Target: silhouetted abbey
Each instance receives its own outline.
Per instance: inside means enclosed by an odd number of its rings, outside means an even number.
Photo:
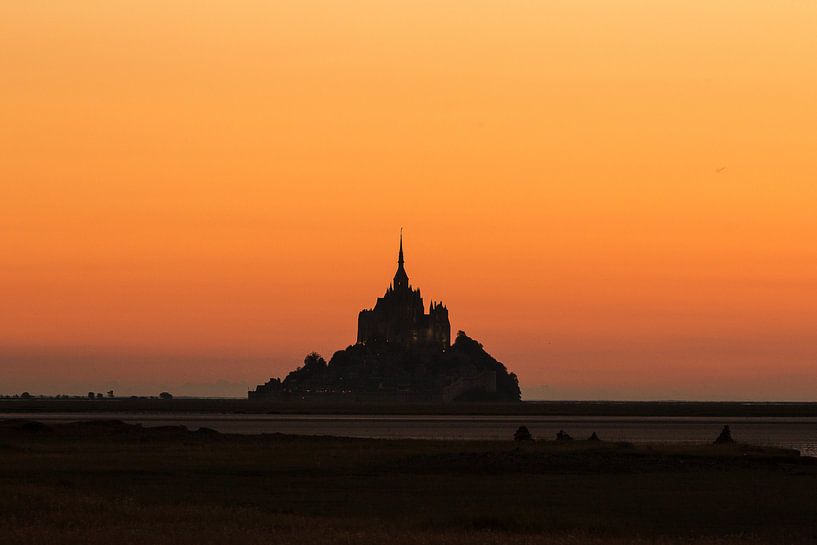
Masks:
[[[401,232],[398,262],[398,267],[392,283],[383,296],[378,299],[373,309],[361,311],[358,318],[358,331],[357,342],[364,344],[382,342],[396,343],[408,348],[416,346],[436,347],[444,350],[450,347],[450,325],[447,308],[441,304],[432,301],[428,315],[424,313],[424,304],[419,289],[415,290],[411,287],[404,266],[403,246]]]
[[[335,353],[328,364],[319,354],[311,353],[305,358],[303,366],[288,374],[284,380],[272,379],[249,393],[250,399],[306,400],[315,401],[447,401],[460,400],[519,401],[520,395],[517,377],[502,364],[485,352],[482,345],[460,331],[452,345],[448,309],[441,303],[432,302],[427,315],[419,289],[413,289],[406,274],[401,233],[397,269],[392,283],[373,308],[359,312],[357,343]]]

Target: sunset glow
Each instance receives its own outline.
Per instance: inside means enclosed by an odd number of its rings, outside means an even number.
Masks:
[[[428,302],[441,300],[449,307],[452,330],[464,330],[518,375],[526,399],[739,399],[816,400],[817,375],[817,3],[808,1],[525,1],[345,2],[306,0],[211,2],[13,1],[0,5],[0,393],[82,393],[90,389],[140,393],[161,384],[201,395],[241,395],[247,387],[290,371],[313,349],[327,357],[355,341],[358,311],[372,306],[395,272],[399,230],[403,226],[407,275]]]

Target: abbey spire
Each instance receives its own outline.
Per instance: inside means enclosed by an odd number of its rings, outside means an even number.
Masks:
[[[400,233],[400,237],[398,261],[398,267],[393,280],[393,287],[395,291],[408,288],[409,284],[408,277],[404,267],[403,241],[402,238],[402,227]]]
[[[403,247],[402,232],[402,228],[400,229],[399,248],[399,252],[398,263],[401,268],[404,264]]]

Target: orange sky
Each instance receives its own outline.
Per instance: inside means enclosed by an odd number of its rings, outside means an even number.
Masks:
[[[232,394],[292,368],[312,349],[327,355],[355,340],[357,312],[380,296],[394,272],[398,230],[405,226],[407,271],[426,299],[445,300],[455,329],[464,329],[518,374],[527,398],[817,399],[817,3],[810,1],[520,1],[348,2],[308,0],[183,2],[176,0],[11,1],[0,4],[0,393],[80,393],[113,385],[122,393],[149,393],[163,385],[185,393]]]

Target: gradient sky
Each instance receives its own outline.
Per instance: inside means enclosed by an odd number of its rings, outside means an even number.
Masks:
[[[162,386],[186,394],[241,395],[246,387],[292,370],[311,349],[327,356],[355,340],[357,313],[381,295],[394,272],[399,228],[405,226],[407,273],[428,301],[442,299],[450,308],[453,330],[463,329],[518,374],[527,398],[684,399],[817,399],[817,3],[812,0],[529,1],[525,0],[346,1],[12,0],[0,3],[0,393],[81,393],[115,387],[119,393],[149,393]]]

